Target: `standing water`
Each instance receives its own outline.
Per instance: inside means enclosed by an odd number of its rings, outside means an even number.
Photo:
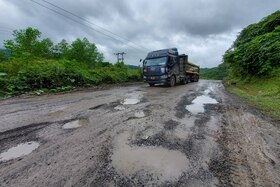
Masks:
[[[199,113],[203,113],[205,111],[204,109],[204,105],[207,104],[217,104],[218,102],[214,99],[208,96],[204,95],[200,96],[199,96],[191,102],[193,103],[191,104],[186,106],[186,110],[190,111],[191,113],[195,115]]]
[[[38,148],[40,144],[38,142],[32,141],[30,142],[24,143],[18,144],[18,145],[7,150],[7,151],[0,154],[0,161],[5,161],[20,157],[26,155],[30,154],[32,151]]]

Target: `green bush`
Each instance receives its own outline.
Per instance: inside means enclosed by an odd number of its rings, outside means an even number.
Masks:
[[[139,70],[127,70],[124,66],[112,65],[104,67],[98,67],[90,68],[86,64],[82,64],[76,61],[62,60],[33,59],[27,63],[22,63],[21,58],[17,59],[14,59],[6,63],[0,64],[0,72],[4,72],[8,75],[0,77],[0,87],[1,85],[0,94],[3,95],[15,95],[38,90],[45,90],[50,92],[67,90],[76,87],[82,87],[107,83],[110,84],[117,83],[121,83],[129,81],[137,81],[141,80]]]

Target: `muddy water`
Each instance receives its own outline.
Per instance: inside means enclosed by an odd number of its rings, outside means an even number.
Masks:
[[[62,126],[63,129],[73,129],[78,128],[82,126],[87,125],[88,121],[85,119],[82,119],[73,121],[67,123]]]
[[[32,151],[38,148],[40,144],[38,142],[32,141],[31,142],[23,143],[9,149],[7,151],[0,154],[0,161],[7,161],[16,158],[26,155],[30,154]]]
[[[127,94],[121,103],[124,105],[131,105],[138,104],[143,96],[143,93],[141,92],[135,92]]]
[[[187,110],[193,114],[195,115],[200,113],[204,113],[205,109],[204,111],[204,105],[207,104],[217,104],[218,102],[214,99],[207,95],[201,95],[203,96],[199,96],[195,98],[192,102],[192,104],[186,106],[186,110]]]
[[[139,175],[150,175],[154,180],[158,180],[160,182],[177,180],[181,176],[182,172],[186,171],[189,166],[189,161],[184,154],[179,151],[164,149],[166,148],[152,146],[146,147],[148,146],[130,146],[128,143],[129,134],[130,133],[126,132],[121,134],[116,138],[114,151],[112,157],[112,164],[117,171],[121,174],[126,176]]]

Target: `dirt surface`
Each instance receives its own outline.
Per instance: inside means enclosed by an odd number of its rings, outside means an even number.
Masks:
[[[85,91],[47,96],[8,99],[0,101],[0,186],[103,186],[280,186],[280,123],[259,115],[256,111],[225,92],[223,85],[217,81],[206,81],[173,87],[165,87],[161,86],[149,87],[144,84],[122,87],[117,87],[96,91]]]

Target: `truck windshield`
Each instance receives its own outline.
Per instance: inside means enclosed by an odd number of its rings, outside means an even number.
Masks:
[[[149,59],[145,60],[144,63],[145,66],[150,66],[161,65],[165,65],[167,60],[167,57],[160,57],[162,58]]]

